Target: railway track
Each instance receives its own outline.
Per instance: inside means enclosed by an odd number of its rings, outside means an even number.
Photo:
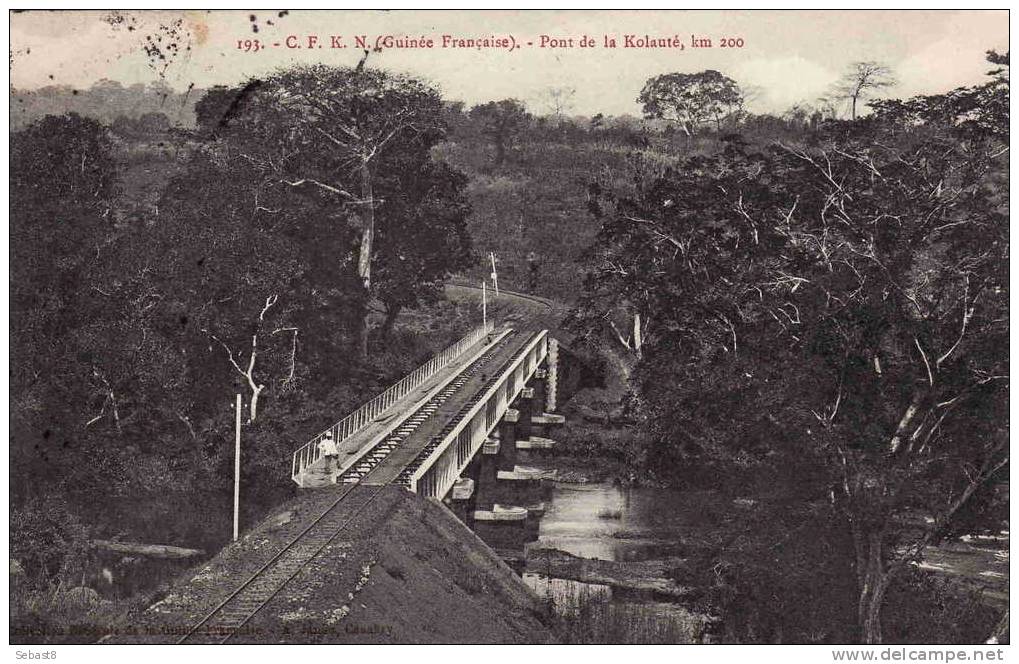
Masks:
[[[352,484],[359,483],[373,471],[426,421],[436,413],[440,407],[462,388],[470,379],[489,365],[495,355],[517,336],[518,332],[512,331],[495,344],[470,365],[466,367],[442,390],[402,422],[400,426],[376,445],[353,466],[339,476],[337,483]]]
[[[505,369],[526,352],[527,344],[523,343],[515,353],[504,361],[497,371],[493,372],[491,376],[447,423],[437,435],[433,436],[417,456],[399,474],[395,483],[402,486],[409,486],[413,473],[425,463],[430,456],[441,444],[445,438],[500,378]]]
[[[554,302],[550,299],[516,291],[504,289],[500,289],[501,296],[527,301],[539,304],[549,311],[553,311],[555,308]],[[477,291],[482,291],[482,287],[456,282],[448,282],[446,286]],[[490,296],[494,297],[494,294]]]
[[[349,486],[316,519],[194,626],[176,643],[183,644],[224,644],[242,631],[251,619],[263,608],[327,546],[337,538],[372,502],[386,487],[372,487],[368,497],[351,506],[344,503],[347,496],[395,450],[473,377],[488,367],[494,359],[519,333],[512,330],[456,376],[449,384],[402,422],[400,426],[380,442],[354,466],[340,476],[337,482]],[[397,484],[406,484],[402,479],[411,475],[435,448],[463,412],[471,407],[499,376],[497,371],[457,415],[400,474]],[[499,367],[503,368],[523,351],[523,347]]]
[[[305,529],[182,637],[177,644],[223,644],[235,635],[327,546],[339,536],[375,499],[386,487],[380,487],[371,492],[366,499],[351,507],[341,504],[354,487],[345,491],[318,517]]]

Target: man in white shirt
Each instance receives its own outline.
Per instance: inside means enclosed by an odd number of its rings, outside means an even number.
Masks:
[[[324,459],[324,473],[328,475],[333,472],[333,468],[338,468],[338,456],[339,452],[338,447],[334,439],[331,431],[327,431],[324,437],[317,446]]]

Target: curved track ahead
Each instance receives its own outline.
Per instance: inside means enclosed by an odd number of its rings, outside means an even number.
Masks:
[[[511,298],[533,302],[541,305],[551,312],[555,309],[555,303],[550,299],[505,289],[500,289],[499,293],[499,297],[507,296]],[[446,284],[446,287],[462,288],[482,292],[482,287],[452,282]],[[489,293],[493,292],[489,289]]]

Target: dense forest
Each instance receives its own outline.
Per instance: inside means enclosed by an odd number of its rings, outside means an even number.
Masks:
[[[51,621],[54,595],[90,584],[94,540],[157,542],[214,551],[229,539],[234,394],[245,403],[244,520],[249,523],[293,491],[286,462],[292,449],[404,375],[475,322],[476,315],[441,298],[445,282],[482,280],[494,251],[503,286],[550,297],[572,309],[566,327],[591,357],[622,357],[625,411],[632,430],[622,457],[633,480],[705,487],[744,501],[718,524],[723,545],[699,553],[703,611],[726,616],[727,639],[738,642],[968,641],[997,618],[915,567],[926,547],[962,533],[993,527],[1007,510],[1008,430],[1008,55],[992,54],[986,83],[908,100],[881,99],[892,72],[873,63],[858,63],[829,99],[777,116],[748,113],[746,92],[721,72],[662,75],[634,93],[645,117],[571,116],[569,88],[550,89],[547,113],[508,98],[466,108],[423,81],[373,68],[294,67],[236,86],[182,92],[104,82],[85,92],[54,89],[14,94],[11,133],[11,554],[20,572],[17,601],[24,621]]]
[[[733,511],[725,547],[707,555],[704,566],[736,640],[823,641],[941,640],[947,632],[968,640],[963,617],[901,610],[919,594],[949,613],[958,603],[940,603],[913,566],[928,546],[1002,516],[997,489],[1008,463],[1008,58],[991,53],[991,81],[942,95],[871,102],[872,113],[854,120],[823,122],[791,139],[757,142],[735,132],[721,138],[717,151],[687,157],[644,176],[626,196],[594,182],[589,190],[592,213],[603,223],[590,254],[585,291],[573,324],[593,339],[606,337],[606,322],[632,357],[632,415],[642,423],[645,467],[663,476],[704,483],[752,501],[752,509]],[[818,574],[829,592],[816,593]],[[789,539],[805,531],[810,541]]]

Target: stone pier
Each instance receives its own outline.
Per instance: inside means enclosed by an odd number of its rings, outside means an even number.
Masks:
[[[504,413],[472,461],[463,471],[443,502],[486,543],[502,552],[521,552],[526,544],[537,539],[540,521],[550,500],[555,472],[542,470],[530,464],[551,453],[556,444],[555,437],[565,421],[564,417],[553,412],[557,404],[558,347],[550,339],[549,354]]]

